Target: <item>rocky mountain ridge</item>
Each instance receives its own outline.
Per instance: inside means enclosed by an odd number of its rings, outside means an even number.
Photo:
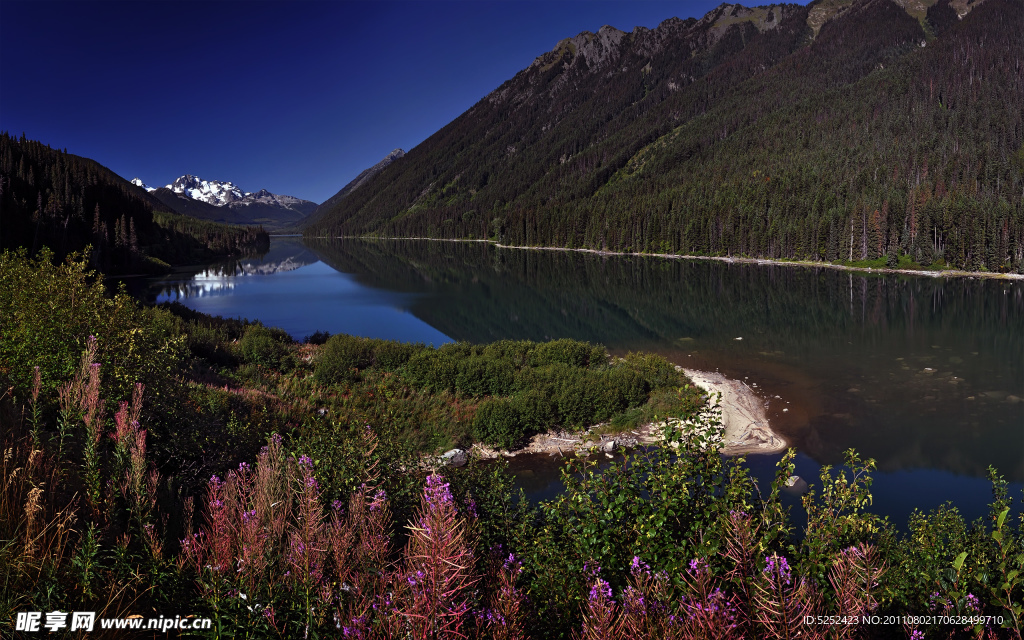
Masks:
[[[405,151],[399,148],[392,151],[377,163],[363,171],[347,184],[340,191],[320,205],[308,216],[308,221],[313,222],[323,213],[330,210],[351,193],[366,183],[394,162],[405,156]]]
[[[976,0],[964,14],[957,1],[815,0],[806,6],[781,4],[750,8],[724,3],[700,19],[667,19],[653,29],[637,28],[627,32],[610,27],[564,39],[407,154],[342,199],[321,207],[305,234],[494,239],[502,244],[831,261],[877,261],[995,271],[1024,270],[1024,152],[1024,77],[1018,72],[1024,17],[1020,0]]]

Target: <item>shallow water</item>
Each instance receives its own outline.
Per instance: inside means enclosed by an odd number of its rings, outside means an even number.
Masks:
[[[912,507],[931,508],[950,499],[966,514],[981,515],[990,496],[984,473],[991,464],[1012,482],[1019,498],[1024,474],[1024,282],[850,273],[831,269],[504,249],[481,243],[340,240],[303,243],[299,239],[274,238],[270,253],[262,258],[188,271],[152,282],[144,296],[152,300],[176,299],[205,313],[256,318],[301,338],[317,330],[437,344],[453,339],[482,342],[505,338],[540,340],[567,337],[605,344],[613,353],[653,350],[686,367],[715,370],[746,381],[765,399],[771,424],[801,452],[796,473],[814,480],[821,464],[837,464],[848,447],[879,461],[874,488],[876,508],[901,522]],[[558,474],[536,469],[519,475],[538,497]],[[771,468],[778,456],[756,456],[749,462],[754,470]]]

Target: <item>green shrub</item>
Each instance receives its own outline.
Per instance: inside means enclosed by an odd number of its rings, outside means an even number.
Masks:
[[[632,353],[627,354],[620,364],[637,373],[648,383],[651,389],[675,388],[683,385],[683,374],[675,370],[674,366],[662,357],[654,354]]]
[[[567,426],[579,427],[588,426],[592,423],[594,408],[589,377],[583,370],[575,368],[562,364],[555,364],[545,368],[544,375],[553,383],[552,398],[557,410],[559,421]]]
[[[487,373],[487,361],[482,357],[469,357],[458,361],[455,389],[458,393],[469,396],[478,397],[484,395],[488,388],[486,377]]]
[[[484,386],[488,394],[496,396],[507,396],[513,393],[515,386],[515,363],[509,358],[498,360],[486,360],[484,371]]]
[[[398,369],[405,365],[413,355],[426,348],[421,343],[411,344],[397,342],[388,340],[390,341],[379,341],[374,348],[374,354],[375,366],[380,369],[386,371],[393,371]]]
[[[187,332],[187,345],[193,356],[206,360],[210,363],[221,366],[231,366],[237,363],[237,358],[227,346],[229,340],[225,332],[210,326],[196,324],[190,327]]]
[[[504,399],[487,400],[480,404],[475,413],[473,423],[474,436],[480,441],[492,446],[508,449],[516,448],[526,439],[527,431],[524,427],[522,418],[516,408],[510,400]]]
[[[253,325],[248,328],[238,344],[238,351],[243,361],[247,363],[268,367],[276,367],[285,352],[285,347],[274,336],[270,330],[260,325]]]
[[[325,344],[330,337],[330,333],[325,331],[318,330],[304,339],[305,344],[321,345]]]
[[[622,407],[619,411],[623,410],[628,407],[634,407],[644,404],[648,399],[653,386],[649,381],[633,370],[620,367],[616,367],[609,370],[603,377],[607,380],[607,384],[619,395]]]
[[[373,346],[370,340],[342,334],[332,336],[323,346],[317,358],[314,373],[315,378],[320,384],[327,385],[334,384],[344,381],[352,381],[358,379],[358,369],[369,367],[373,362]]]
[[[519,368],[525,366],[529,361],[531,351],[536,347],[535,343],[528,341],[501,340],[493,343],[487,344],[483,349],[483,355],[488,358],[494,360],[507,360],[515,368]]]
[[[555,407],[547,393],[541,390],[533,389],[519,392],[511,398],[511,404],[518,413],[525,429],[534,432],[546,431],[555,419]]]
[[[30,389],[34,365],[40,368],[43,396],[49,400],[56,400],[56,387],[72,377],[77,368],[88,337],[94,335],[99,344],[98,359],[102,366],[103,394],[111,404],[129,397],[136,382],[146,384],[148,401],[159,406],[168,397],[182,356],[186,350],[186,338],[181,332],[181,321],[162,309],[143,308],[123,291],[112,297],[107,297],[101,278],[86,269],[86,262],[71,257],[64,264],[54,265],[49,249],[43,249],[36,258],[28,258],[23,250],[0,253],[0,382],[6,376],[16,397],[26,398]]]
[[[590,344],[568,339],[561,339],[540,344],[535,347],[530,356],[530,364],[534,366],[541,366],[558,363],[564,364],[576,367],[586,367],[591,363],[590,358],[594,348]]]
[[[634,407],[644,403],[648,397],[648,386],[645,380],[633,371],[619,367],[599,373],[594,372],[587,376],[586,386],[592,413],[586,422],[593,424],[606,421],[630,407]]]
[[[446,390],[452,390],[456,389],[459,366],[459,360],[451,354],[439,350],[425,349],[411,357],[405,368],[407,377],[412,384],[428,392],[435,393]]]

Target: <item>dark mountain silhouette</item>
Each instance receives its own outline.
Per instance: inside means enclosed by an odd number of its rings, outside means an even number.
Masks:
[[[1024,71],[1021,66],[1024,7],[1020,0],[990,0],[972,3],[819,0],[806,7],[721,5],[700,20],[668,19],[655,29],[638,28],[626,33],[610,27],[564,40],[449,124],[327,210],[307,226],[307,235],[362,235],[490,238],[514,245],[551,245],[639,251],[830,260],[940,261],[963,269],[1024,270]]]

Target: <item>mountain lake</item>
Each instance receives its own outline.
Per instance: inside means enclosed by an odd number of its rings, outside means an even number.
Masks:
[[[129,288],[148,302],[178,301],[205,314],[254,319],[281,328],[300,340],[317,330],[438,345],[451,341],[572,338],[605,345],[613,355],[642,350],[656,352],[682,367],[716,371],[747,383],[765,402],[771,426],[797,448],[796,473],[815,485],[822,464],[840,465],[849,447],[877,461],[872,508],[903,528],[913,509],[930,510],[949,500],[969,520],[985,515],[992,492],[985,471],[991,464],[1011,482],[1011,493],[1019,500],[1024,483],[1024,281],[963,277],[948,278],[845,271],[830,268],[503,248],[486,243],[415,240],[306,240],[277,236],[264,256],[187,269]],[[532,501],[551,497],[560,490],[559,458],[520,455],[509,466]],[[747,462],[765,492],[779,455],[751,455]]]

